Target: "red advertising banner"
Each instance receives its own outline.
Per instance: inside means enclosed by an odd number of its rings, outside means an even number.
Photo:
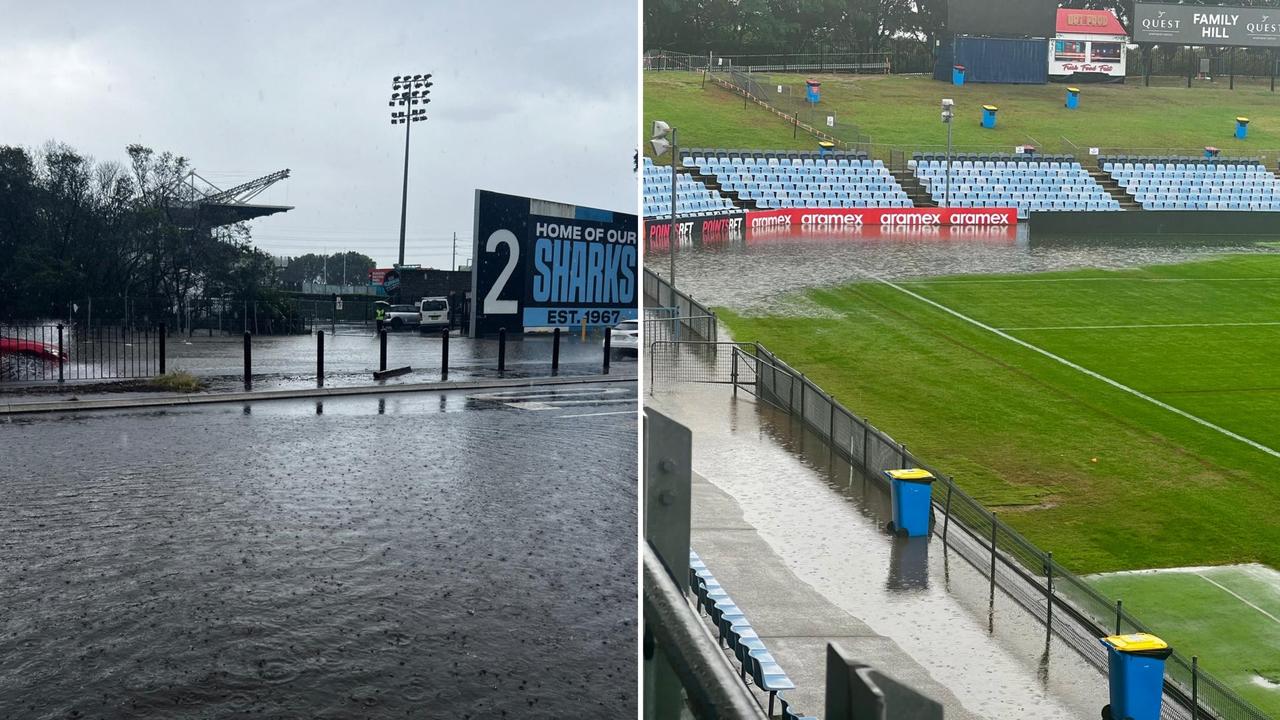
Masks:
[[[748,231],[784,227],[828,228],[870,226],[919,227],[954,226],[975,226],[980,227],[1013,226],[1017,224],[1017,211],[1013,208],[794,208],[773,210],[752,211],[746,212],[746,224]]]

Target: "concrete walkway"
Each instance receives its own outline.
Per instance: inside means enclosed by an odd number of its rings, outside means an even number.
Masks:
[[[837,643],[856,658],[925,693],[945,706],[946,718],[963,720],[978,717],[965,709],[951,691],[941,685],[891,639],[876,634],[867,625],[830,602],[794,574],[747,521],[735,499],[696,473],[693,486],[692,546],[751,621],[753,627],[798,688],[786,693],[789,703],[806,714],[822,716],[824,706],[826,644]],[[767,703],[767,693],[758,693],[762,703]]]
[[[50,401],[32,398],[18,398],[0,401],[0,416],[37,413],[155,407],[165,407],[236,402],[335,397],[358,395],[417,392],[553,386],[635,381],[636,375],[620,374],[555,377],[476,380],[452,382],[390,384],[262,391],[180,394],[156,394],[147,396],[109,397],[99,399]]]

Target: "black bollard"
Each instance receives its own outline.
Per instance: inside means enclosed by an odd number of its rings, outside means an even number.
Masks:
[[[449,328],[444,328],[441,332],[442,347],[441,366],[441,381],[447,381],[449,365],[449,340],[450,332]]]
[[[158,358],[159,364],[159,374],[164,375],[166,372],[166,341],[167,329],[165,323],[160,323],[159,330]]]
[[[387,368],[387,332],[384,328],[379,334],[380,342],[379,371],[385,371]]]
[[[325,350],[324,345],[325,337],[323,329],[317,332],[317,380],[318,386],[323,386],[324,382],[324,356]]]
[[[59,383],[64,382],[64,364],[65,358],[63,337],[64,327],[60,322],[57,326],[58,340],[58,363]]]
[[[603,373],[608,374],[610,370],[611,348],[611,327],[606,326],[604,330],[603,357]]]
[[[246,389],[250,388],[252,380],[252,363],[251,340],[251,334],[248,330],[243,332],[243,342],[244,384]]]
[[[504,327],[499,330],[498,364],[498,371],[501,372],[505,371],[506,339],[506,329]]]
[[[556,327],[553,332],[552,365],[551,369],[553,375],[558,373],[560,350],[560,343],[561,331],[559,327]]]

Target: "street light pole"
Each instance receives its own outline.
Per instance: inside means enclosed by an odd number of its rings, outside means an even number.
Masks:
[[[425,108],[416,108],[417,105],[424,105],[430,102],[428,95],[433,84],[429,79],[433,76],[429,73],[416,75],[398,75],[393,78],[393,92],[388,105],[393,108],[399,106],[404,107],[403,111],[391,111],[391,124],[405,124],[405,141],[399,245],[399,267],[405,264],[405,250],[407,203],[407,184],[409,160],[410,134],[411,123],[427,120]]]
[[[669,150],[671,154],[671,216],[669,229],[670,273],[669,281],[674,293],[676,279],[675,274],[676,259],[677,211],[678,153],[677,130],[664,121],[658,120],[653,123],[652,135],[650,142],[656,156],[660,156]]]
[[[944,206],[950,208],[951,171],[952,163],[952,126],[954,102],[952,99],[942,99],[942,111],[941,115],[942,121],[947,127],[946,172]]]
[[[673,127],[671,131],[671,176],[672,190],[670,230],[669,228],[670,282],[673,291],[676,286],[676,258],[677,244],[676,240],[677,226],[677,182],[678,178],[677,169],[678,148],[677,137],[677,130]]]

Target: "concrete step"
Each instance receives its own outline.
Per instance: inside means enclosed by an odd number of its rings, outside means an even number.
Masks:
[[[1118,201],[1122,210],[1129,211],[1142,210],[1141,206],[1107,173],[1099,169],[1089,169],[1088,173],[1099,185]]]

